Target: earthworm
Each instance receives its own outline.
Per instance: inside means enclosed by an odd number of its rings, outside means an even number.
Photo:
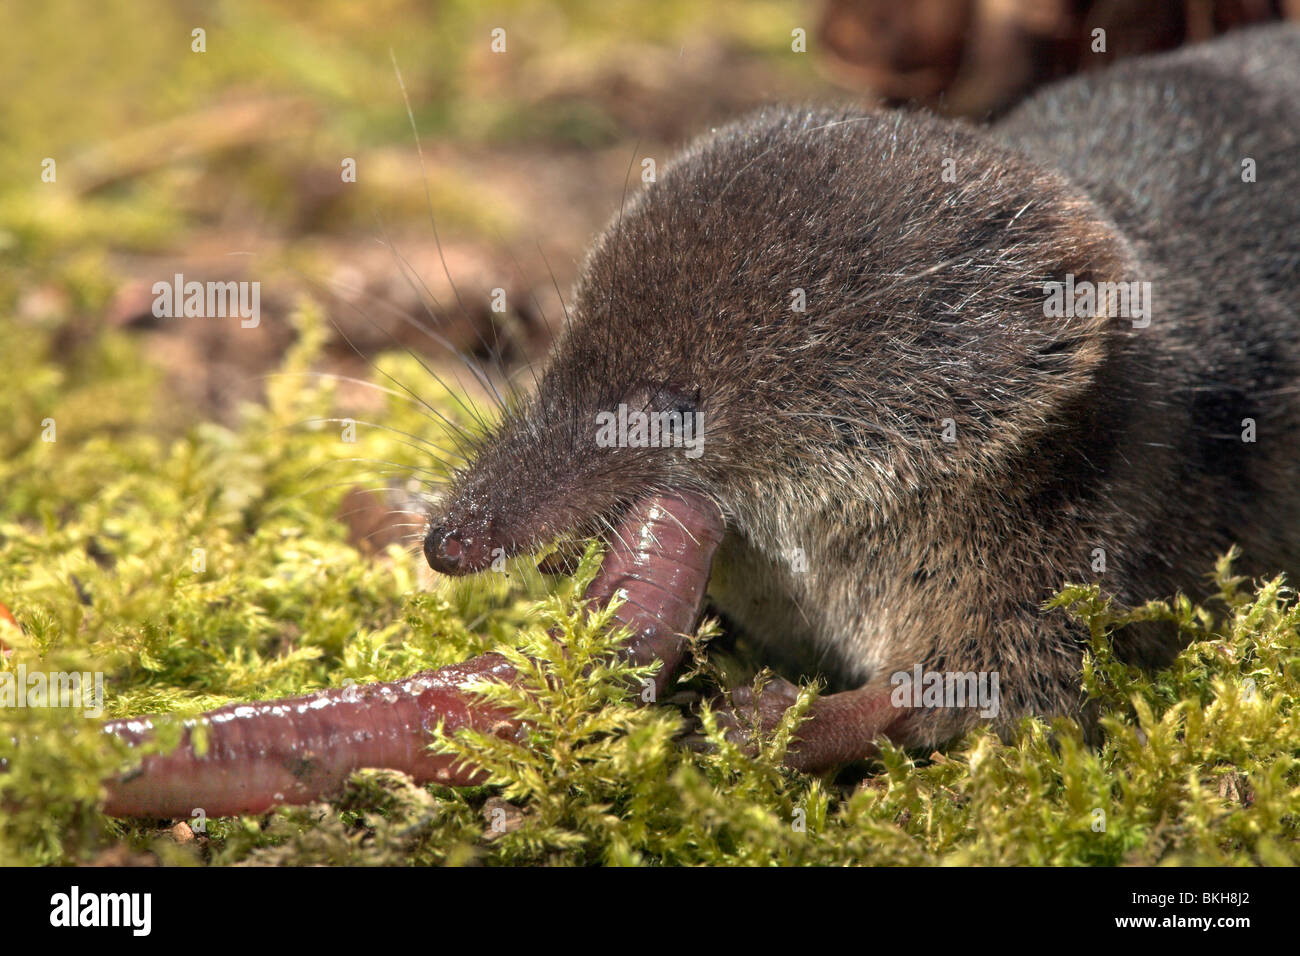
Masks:
[[[505,738],[524,740],[526,725],[503,709],[485,704],[473,694],[471,685],[484,681],[512,681],[517,673],[503,656],[491,653],[397,681],[328,689],[297,698],[225,706],[187,721],[179,746],[172,753],[146,756],[136,769],[106,782],[105,812],[116,817],[185,817],[200,809],[209,816],[257,813],[278,805],[306,803],[337,791],[354,771],[365,768],[400,770],[417,781],[457,786],[483,782],[484,772],[452,756],[429,751],[430,733],[440,720],[448,732],[471,728]],[[650,495],[633,504],[616,526],[605,560],[584,596],[601,607],[616,595],[624,599],[614,616],[632,631],[622,651],[634,663],[664,662],[655,677],[656,691],[662,691],[685,651],[686,639],[700,612],[713,556],[722,534],[722,519],[715,505],[698,495]],[[104,730],[136,746],[152,735],[153,721],[146,717],[111,721]],[[204,726],[207,747],[200,756],[191,737],[196,723]]]

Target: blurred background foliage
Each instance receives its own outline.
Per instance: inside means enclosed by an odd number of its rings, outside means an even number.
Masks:
[[[508,365],[544,351],[586,243],[616,205],[635,145],[661,159],[691,132],[760,101],[811,92],[811,66],[789,52],[790,25],[808,13],[793,3],[474,2],[265,2],[88,4],[57,0],[9,8],[0,58],[0,320],[57,332],[62,355],[105,331],[127,330],[166,372],[168,388],[195,414],[226,418],[239,398],[260,397],[259,388],[237,384],[272,368],[292,340],[285,318],[303,292],[324,299],[331,318],[365,355],[400,343],[449,358],[410,326],[431,319],[455,346],[473,352],[490,333]],[[232,337],[195,323],[158,323],[149,313],[152,283],[180,271],[195,280],[242,278],[261,280],[268,323],[251,334]],[[495,286],[509,289],[510,313],[490,331],[486,296]],[[425,155],[418,153],[393,64],[403,76]],[[506,29],[507,52],[490,51],[491,29]],[[339,173],[345,158],[357,162],[356,183],[345,183]],[[41,180],[45,159],[55,161],[56,181]],[[192,50],[195,28],[204,29],[205,52]],[[431,214],[446,248],[438,255]]]

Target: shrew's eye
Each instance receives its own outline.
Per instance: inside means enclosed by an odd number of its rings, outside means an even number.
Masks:
[[[686,387],[677,385],[661,384],[662,385],[642,386],[635,390],[628,402],[629,407],[637,407],[648,411],[665,412],[674,412],[682,415],[694,413],[697,409],[699,398],[699,389],[695,387]]]
[[[624,447],[684,449],[687,458],[699,458],[702,452],[703,424],[699,408],[700,392],[699,388],[657,384],[651,385],[641,384],[624,392],[616,411],[605,410],[597,413],[596,420],[597,427],[596,442],[599,447]]]
[[[675,440],[697,432],[697,423],[692,420],[697,413],[699,392],[697,388],[690,391],[678,388],[661,388],[655,399],[655,410],[661,414],[663,430]]]

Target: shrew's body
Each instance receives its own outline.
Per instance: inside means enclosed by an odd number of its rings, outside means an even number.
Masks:
[[[794,762],[814,768],[864,756],[881,731],[907,746],[941,745],[983,719],[976,707],[893,708],[887,704],[896,672],[997,673],[1001,729],[1028,713],[1081,715],[1078,682],[1085,637],[1065,614],[1039,608],[1065,581],[1094,581],[1126,603],[1200,589],[1211,557],[1240,543],[1246,573],[1300,573],[1300,115],[1300,28],[1247,30],[1170,55],[1134,60],[1048,88],[988,130],[909,113],[769,109],[697,141],[612,224],[591,253],[579,285],[575,313],[536,396],[511,413],[456,482],[432,522],[426,549],[434,566],[457,574],[485,567],[492,547],[524,552],[567,530],[593,531],[651,492],[691,491],[717,504],[727,527],[708,591],[716,608],[796,673],[824,675],[839,692],[820,699]],[[620,405],[700,415],[704,452],[598,445],[595,417]],[[1136,283],[1126,313],[1051,298],[1051,289],[1081,290],[1103,283]],[[1122,655],[1155,665],[1177,650],[1172,634],[1137,629],[1116,636]],[[790,699],[781,685],[755,706],[769,718]]]

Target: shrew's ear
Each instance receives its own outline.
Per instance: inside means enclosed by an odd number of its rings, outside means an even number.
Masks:
[[[1024,438],[1082,399],[1136,326],[1150,321],[1150,276],[1143,276],[1129,243],[1089,199],[1065,180],[1011,152],[989,146],[982,158],[987,171],[978,188],[956,189],[946,195],[938,185],[928,204],[931,214],[924,226],[929,275],[894,297],[893,308],[904,305],[916,319],[917,334],[910,336],[914,356],[901,355],[920,394],[929,396],[929,416],[952,422],[973,453]],[[917,274],[920,256],[914,255],[908,271]]]

